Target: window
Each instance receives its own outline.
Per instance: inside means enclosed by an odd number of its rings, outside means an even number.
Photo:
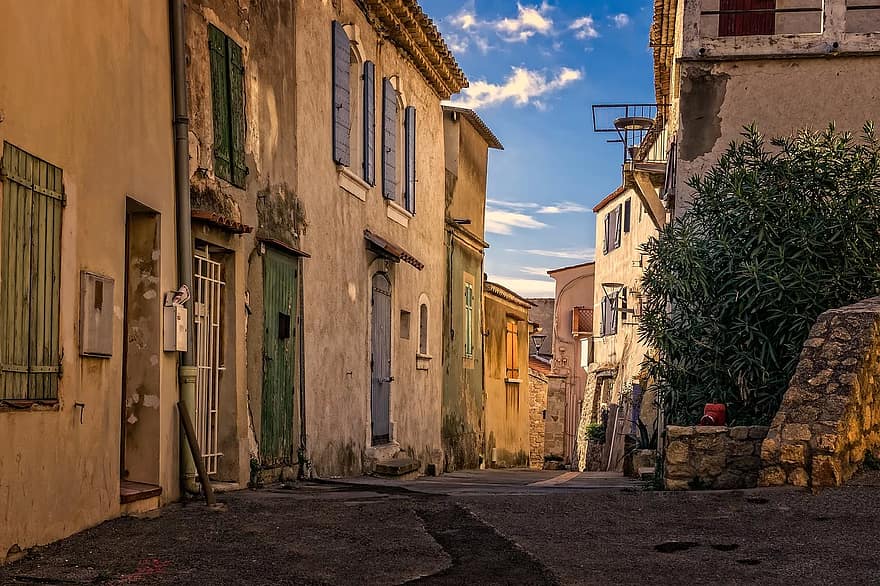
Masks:
[[[464,291],[464,330],[465,334],[464,347],[464,354],[466,358],[473,358],[474,354],[474,287],[473,283],[465,282]]]
[[[513,318],[508,318],[506,326],[506,379],[518,380],[520,376],[518,342],[518,328],[517,323]]]
[[[3,277],[0,287],[0,331],[5,332],[0,344],[0,401],[55,401],[58,397],[58,381],[60,373],[59,317],[60,299],[60,273],[62,210],[66,202],[63,186],[61,169],[4,142],[2,161],[2,203],[0,261]]]
[[[245,164],[244,149],[245,128],[246,124],[244,104],[244,66],[242,49],[214,25],[209,25],[209,33],[214,141],[214,172],[217,177],[224,179],[239,187],[244,187],[247,168]]]
[[[419,316],[420,320],[419,341],[419,354],[424,355],[428,355],[428,306],[424,303],[420,305],[420,311]]]
[[[720,0],[719,36],[771,35],[775,33],[776,7],[776,0]]]
[[[385,78],[383,84],[383,124],[382,145],[383,195],[386,199],[394,201],[400,200],[401,205],[411,214],[416,213],[416,109],[412,106],[404,107],[400,92],[390,78]]]
[[[603,253],[606,254],[620,247],[621,241],[621,227],[623,212],[623,205],[618,205],[614,210],[605,215],[604,222],[605,233],[603,244]]]
[[[403,339],[409,340],[411,335],[411,313],[408,311],[403,311],[403,309],[400,313],[400,337]]]
[[[631,223],[631,213],[632,201],[631,199],[627,199],[624,204],[623,213],[623,233],[630,233]]]

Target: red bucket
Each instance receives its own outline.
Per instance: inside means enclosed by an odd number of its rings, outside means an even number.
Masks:
[[[723,404],[711,403],[705,405],[704,414],[700,421],[700,425],[707,426],[722,426],[726,425],[726,406]]]

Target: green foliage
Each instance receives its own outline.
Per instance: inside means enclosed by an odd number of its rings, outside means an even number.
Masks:
[[[604,443],[606,438],[606,425],[601,423],[594,423],[587,426],[585,433],[587,440],[599,443]]]
[[[796,366],[800,351],[812,324],[823,311],[875,295],[880,289],[880,145],[871,124],[866,125],[860,141],[831,127],[822,132],[802,131],[793,136],[771,141],[772,149],[754,127],[745,128],[742,142],[732,144],[712,169],[689,182],[696,193],[693,207],[643,247],[651,259],[643,280],[644,307],[640,335],[659,352],[645,361],[671,424],[696,424],[707,402],[725,402],[732,424],[766,423],[773,417]]]
[[[637,427],[639,432],[638,439],[637,449],[646,450],[656,450],[658,445],[658,429],[655,427],[652,431],[654,433],[650,433],[645,423],[640,418],[637,422]]]

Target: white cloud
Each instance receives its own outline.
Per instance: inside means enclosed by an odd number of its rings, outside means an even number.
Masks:
[[[538,98],[562,89],[582,79],[584,75],[582,71],[564,67],[552,78],[548,78],[546,74],[535,70],[530,70],[524,67],[514,67],[510,75],[508,75],[503,84],[495,84],[483,80],[472,82],[470,87],[465,89],[451,104],[467,108],[475,108],[496,105],[511,101],[517,106],[524,106],[530,104],[540,107],[543,103]]]
[[[498,32],[502,39],[508,42],[523,42],[537,34],[546,35],[552,34],[554,25],[553,20],[547,15],[551,7],[545,2],[538,6],[527,6],[517,3],[518,14],[516,18],[506,18],[490,23]]]
[[[444,36],[445,41],[452,52],[461,54],[466,52],[469,47],[469,40],[467,37],[463,37],[455,33],[449,33]]]
[[[514,209],[534,209],[542,206],[540,204],[531,202],[520,202],[500,200],[489,198],[487,200],[487,204],[492,207],[502,207]]]
[[[456,27],[466,31],[477,26],[478,23],[475,12],[466,8],[461,10],[458,14],[449,17],[449,22]]]
[[[503,235],[508,235],[512,233],[514,229],[538,229],[545,228],[547,225],[526,214],[489,208],[486,212],[485,223],[485,232]]]
[[[595,27],[595,23],[592,16],[585,16],[575,20],[569,27],[569,29],[575,31],[575,38],[582,40],[596,38],[600,35]]]
[[[553,258],[559,258],[569,260],[578,260],[582,262],[586,262],[595,259],[595,250],[591,248],[586,249],[560,249],[556,250],[534,249],[527,249],[523,250],[515,249],[507,249],[507,252],[532,255]]]
[[[629,25],[631,21],[630,16],[624,13],[619,13],[621,14],[613,15],[611,18],[616,28],[623,28]]]
[[[591,209],[574,202],[563,202],[556,204],[548,205],[540,208],[536,213],[543,214],[555,214],[578,213],[583,213],[591,211]]]
[[[490,275],[489,280],[497,283],[515,292],[521,296],[526,298],[551,297],[555,297],[555,282],[548,277],[547,280],[527,279],[494,275]]]
[[[551,268],[543,267],[521,267],[520,270],[522,273],[535,276],[547,276],[548,271]]]

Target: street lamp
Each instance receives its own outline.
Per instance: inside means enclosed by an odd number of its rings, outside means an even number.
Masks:
[[[547,337],[547,334],[535,334],[532,336],[532,340],[535,347],[535,354],[539,354],[540,349]]]

